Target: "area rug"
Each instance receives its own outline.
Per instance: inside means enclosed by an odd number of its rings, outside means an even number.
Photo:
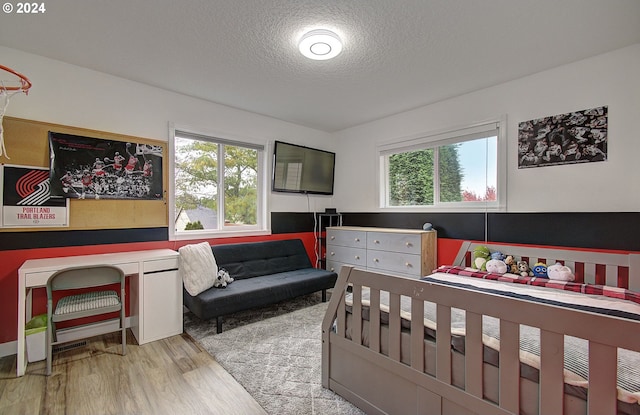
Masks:
[[[215,334],[215,321],[202,321],[190,313],[185,314],[185,331],[203,346],[256,400],[270,414],[277,415],[332,415],[336,414],[359,415],[364,414],[361,410],[321,385],[321,324],[328,303],[322,303],[317,296],[311,295],[259,309],[232,315],[224,319],[223,333]]]

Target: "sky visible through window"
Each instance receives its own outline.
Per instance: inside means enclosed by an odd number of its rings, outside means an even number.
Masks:
[[[464,176],[461,186],[462,190],[467,190],[474,193],[479,196],[484,196],[488,187],[492,187],[497,189],[497,173],[496,169],[497,165],[496,159],[497,155],[497,136],[485,138],[460,143],[459,148],[459,158],[460,164],[463,168]]]

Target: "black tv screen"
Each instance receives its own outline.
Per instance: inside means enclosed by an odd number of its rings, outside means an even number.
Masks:
[[[274,150],[272,190],[279,192],[318,194],[332,195],[334,184],[335,153],[303,146],[276,141]]]

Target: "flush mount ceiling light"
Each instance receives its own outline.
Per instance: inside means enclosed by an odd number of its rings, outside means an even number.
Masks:
[[[299,43],[299,50],[305,57],[316,60],[325,60],[333,58],[342,52],[342,44],[338,35],[331,31],[323,29],[317,29],[306,33],[302,37]]]

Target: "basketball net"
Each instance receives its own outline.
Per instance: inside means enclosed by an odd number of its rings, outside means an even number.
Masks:
[[[9,159],[6,149],[4,139],[3,119],[10,100],[13,96],[19,93],[23,93],[27,94],[32,85],[27,77],[5,66],[0,65],[0,71],[7,72],[18,78],[10,81],[0,80],[0,156],[4,156]]]

